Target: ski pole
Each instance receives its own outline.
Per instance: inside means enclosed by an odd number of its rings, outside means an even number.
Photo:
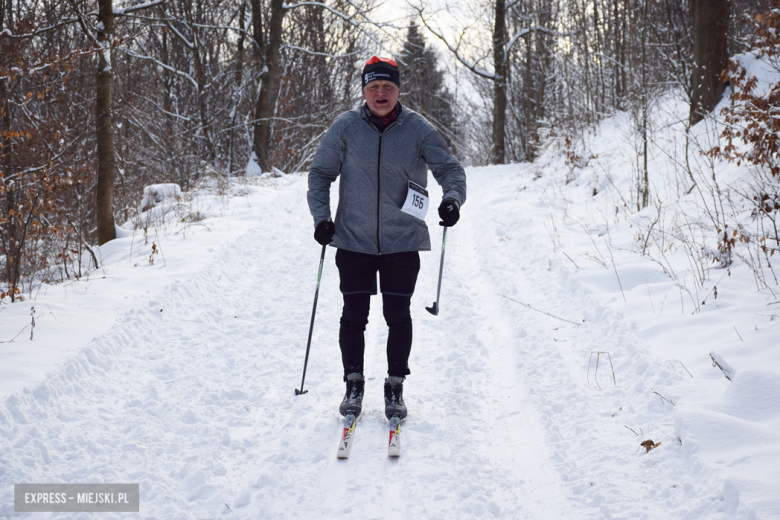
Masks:
[[[446,239],[447,228],[446,225],[443,229],[442,250],[440,264],[438,283],[437,296],[436,300],[431,307],[426,307],[426,310],[433,315],[438,315],[439,309],[439,302],[441,286],[444,258]]]
[[[305,357],[302,380],[300,389],[295,388],[295,395],[301,395],[307,393],[309,390],[303,390],[311,343],[314,321],[315,317],[319,290],[326,248],[327,246],[323,244],[319,265],[316,290],[315,293],[311,318]]]

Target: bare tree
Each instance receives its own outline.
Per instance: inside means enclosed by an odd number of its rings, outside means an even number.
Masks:
[[[343,29],[349,29],[349,38],[367,38],[382,46],[370,30],[382,24],[369,19],[370,9],[366,2],[350,0],[337,0],[330,4],[317,1],[305,1],[295,4],[285,4],[283,0],[270,0],[270,10],[268,26],[264,34],[260,14],[255,14],[255,41],[261,61],[260,83],[254,121],[253,157],[261,171],[269,171],[273,165],[271,160],[275,115],[279,109],[277,96],[282,77],[287,71],[282,62],[286,57],[282,51],[286,47],[304,53],[319,55],[328,61],[321,60],[321,65],[326,65],[330,61],[353,56],[357,50],[348,40],[329,40],[330,52],[321,52],[314,49],[291,44],[293,40],[301,37],[301,29],[293,24],[285,25],[285,21],[291,13],[309,8],[316,8],[332,19],[331,27],[335,29],[335,22],[339,22]],[[303,31],[316,29],[322,18],[315,17],[310,19],[314,26],[308,25]],[[262,11],[253,5],[253,14]]]

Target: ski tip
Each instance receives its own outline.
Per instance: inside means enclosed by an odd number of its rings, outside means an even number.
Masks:
[[[356,424],[357,419],[354,414],[347,414],[344,418],[344,424],[341,436],[341,440],[339,445],[339,449],[337,453],[337,458],[342,459],[348,459],[352,446],[352,438]]]
[[[398,415],[393,415],[390,421],[390,425],[388,449],[388,456],[392,458],[396,458],[400,457],[400,425],[401,419]]]

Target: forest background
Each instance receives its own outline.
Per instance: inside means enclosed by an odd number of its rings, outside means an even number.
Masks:
[[[646,156],[655,131],[648,113],[669,95],[683,99],[691,106],[686,129],[708,118],[722,122],[725,145],[686,140],[685,157],[674,160],[689,183],[678,190],[699,197],[709,220],[703,225],[718,236],[718,247],[702,252],[728,267],[737,242],[753,244],[755,254],[769,260],[778,247],[777,120],[774,115],[780,99],[776,88],[759,97],[752,94],[755,83],[731,57],[750,51],[774,59],[778,51],[779,2],[764,0],[501,0],[433,5],[412,0],[398,8],[370,0],[287,1],[283,0],[158,0],[122,2],[107,0],[0,0],[0,303],[30,298],[36,285],[77,278],[100,263],[93,248],[116,238],[116,221],[142,227],[144,186],[175,182],[184,192],[206,181],[218,184],[234,177],[306,171],[322,136],[338,114],[361,103],[359,73],[366,58],[374,54],[394,56],[402,70],[402,103],[426,116],[438,128],[464,166],[533,161],[548,146],[558,146],[571,166],[590,160],[578,143],[604,119],[622,111],[631,115],[636,156],[635,186],[622,202],[628,212],[664,203],[652,194]],[[704,158],[750,163],[755,169],[752,184],[740,192],[763,224],[752,234],[731,226],[718,206],[725,196],[714,176],[705,186],[708,162]],[[725,94],[733,100],[724,113],[712,111]],[[196,222],[196,213],[181,218]]]

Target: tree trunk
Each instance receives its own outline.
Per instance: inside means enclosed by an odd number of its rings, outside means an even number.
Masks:
[[[506,59],[504,51],[504,45],[506,41],[506,19],[505,0],[496,0],[495,21],[495,27],[493,37],[493,47],[495,78],[494,83],[494,108],[493,119],[491,164],[505,164],[506,110],[507,106],[506,81],[507,74],[506,67]]]
[[[532,161],[534,144],[533,131],[535,108],[535,103],[534,88],[539,86],[534,81],[532,73],[533,63],[535,56],[533,44],[533,33],[529,32],[523,38],[525,41],[525,58],[523,74],[523,91],[522,95],[523,117],[523,125],[519,128],[524,144],[523,159],[528,162]]]
[[[264,50],[265,64],[264,71],[261,75],[261,86],[255,114],[254,141],[254,151],[257,158],[258,164],[263,172],[269,171],[271,166],[270,161],[270,154],[271,122],[274,110],[273,96],[281,69],[278,62],[282,36],[282,23],[285,12],[283,5],[285,0],[272,0],[268,43]]]
[[[19,214],[11,215],[10,210],[16,210],[15,193],[15,183],[8,183],[5,187],[5,199],[4,204],[0,203],[0,207],[3,206],[5,225],[0,228],[0,251],[5,255],[4,276],[10,295],[11,302],[15,302],[16,296],[15,290],[18,285],[19,277],[19,265],[21,258],[17,237],[18,231]],[[2,108],[3,133],[0,133],[0,153],[2,153],[4,173],[5,178],[11,178],[14,172],[14,146],[13,139],[7,136],[11,135],[12,129],[12,106],[8,99],[10,95],[7,86],[8,81],[0,81],[0,101],[2,101]],[[7,26],[10,30],[13,26],[12,21],[11,0],[7,0],[7,3],[0,0],[0,30],[4,29],[5,23],[6,7],[8,15]]]
[[[711,112],[719,101],[725,88],[724,84],[720,79],[721,72],[727,67],[727,37],[730,8],[730,0],[691,0],[691,6],[693,21],[694,43],[694,65],[691,83],[692,93],[690,112],[690,124],[694,125],[703,119],[705,114]]]
[[[100,245],[116,238],[113,210],[113,189],[116,173],[112,104],[112,86],[113,74],[111,60],[111,36],[113,32],[114,14],[111,0],[99,0],[99,21],[98,44],[101,48],[97,53],[96,98],[96,129],[98,160],[98,174],[96,200],[96,212],[98,228],[98,241]]]
[[[229,130],[226,162],[227,160],[226,173],[227,177],[232,175],[234,148],[235,126],[235,122],[238,110],[238,105],[242,94],[244,50],[244,45],[246,33],[241,31],[237,42],[236,67],[234,79],[233,97],[231,101],[231,111],[229,117]],[[242,29],[246,28],[245,18],[246,6],[246,0],[243,0],[239,13],[239,24]]]
[[[646,37],[648,30],[647,22],[648,20],[648,0],[643,0],[642,48],[642,80],[641,107],[642,111],[643,169],[643,176],[641,182],[641,208],[638,209],[646,208],[649,203],[649,184],[648,161],[648,136],[647,132],[648,116],[647,68],[647,46]]]

